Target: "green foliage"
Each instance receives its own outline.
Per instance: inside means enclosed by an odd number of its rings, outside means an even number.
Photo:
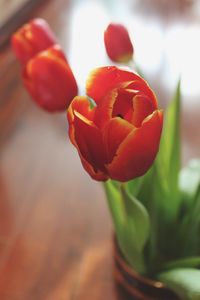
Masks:
[[[165,272],[158,275],[158,279],[162,281],[178,295],[184,300],[199,300],[200,298],[200,270],[189,268],[181,268],[179,269],[174,269],[170,271]]]
[[[145,250],[146,258],[146,263],[148,266],[148,273],[153,275],[169,260],[173,260],[179,255],[176,243],[171,243],[171,240],[178,240],[177,233],[177,216],[179,213],[180,201],[179,182],[180,160],[180,103],[181,99],[180,90],[180,80],[177,85],[176,91],[172,101],[169,106],[164,116],[164,127],[160,145],[160,149],[155,162],[153,166],[150,170],[141,180],[140,189],[137,193],[137,197],[145,206],[149,212],[151,223],[151,229],[150,238]]]
[[[196,268],[200,267],[200,256],[193,256],[189,257],[178,259],[177,260],[168,262],[164,265],[163,264],[163,269],[170,270],[170,269],[181,268]]]
[[[193,255],[200,254],[200,182],[199,182],[197,187],[195,187],[196,192],[192,198],[191,196],[191,201],[192,203],[183,214],[182,220],[180,222],[180,236],[182,239],[182,252],[181,250],[182,255],[186,256],[187,255]],[[183,201],[183,205],[185,204]]]
[[[158,176],[163,183],[163,187],[164,193],[167,197],[166,208],[170,213],[171,215],[175,215],[179,207],[180,196],[178,187],[180,166],[181,165],[180,142],[180,104],[181,100],[180,87],[180,80],[177,85],[176,91],[174,96],[164,116],[164,126],[160,145],[160,149],[155,163],[158,171],[159,172]]]
[[[196,270],[200,265],[200,160],[192,160],[186,168],[180,169],[181,164],[180,141],[180,107],[181,97],[179,80],[173,99],[164,115],[164,125],[159,152],[153,166],[144,176],[128,182],[120,187],[119,183],[112,181],[105,183],[105,187],[109,204],[115,227],[118,243],[123,254],[128,263],[137,271],[153,278],[157,277],[164,282],[179,295],[184,299],[195,300],[200,298],[200,270]]]
[[[112,216],[116,231],[117,239],[121,250],[124,256],[128,263],[134,267],[138,272],[143,273],[145,272],[145,268],[143,256],[143,252],[144,246],[148,238],[150,228],[149,217],[147,212],[145,208],[135,197],[130,195],[127,190],[125,186],[121,185],[118,189],[111,180],[104,184],[107,196],[108,202]]]
[[[180,173],[179,180],[179,186],[181,193],[182,199],[182,203],[183,207],[185,210],[189,209],[193,205],[193,201],[199,185],[200,185],[200,160],[194,159],[192,159],[189,163],[187,167],[183,168]]]
[[[132,237],[134,240],[135,247],[137,248],[138,252],[142,252],[145,244],[149,235],[150,227],[149,215],[145,207],[133,196],[128,193],[126,189],[122,184],[121,186],[121,193],[126,213],[127,219],[126,217],[127,222],[132,234]]]

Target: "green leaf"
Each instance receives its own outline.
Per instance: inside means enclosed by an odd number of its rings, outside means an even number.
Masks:
[[[163,265],[163,269],[167,269],[184,268],[196,268],[200,266],[200,256],[193,256],[189,257],[183,258],[168,262],[167,263]]]
[[[139,193],[142,187],[143,183],[145,179],[145,176],[141,176],[143,177],[139,177],[129,181],[129,182],[126,183],[127,187],[129,193],[134,196],[135,196],[136,198]]]
[[[94,109],[92,108],[96,107],[96,103],[95,102],[91,97],[87,96],[89,102],[90,108],[90,109]]]
[[[198,186],[200,183],[200,160],[194,159],[189,162],[188,166],[187,166],[181,170],[179,178],[179,183],[180,189],[182,193],[182,198],[184,202],[183,204],[186,206],[186,210],[187,209],[193,204],[195,195],[197,191],[198,187]]]
[[[106,194],[109,208],[112,216],[113,222],[116,230],[119,236],[121,233],[122,228],[125,221],[125,214],[124,205],[122,200],[120,191],[117,187],[117,183],[110,180],[104,183],[104,187]]]
[[[180,228],[180,235],[182,239],[182,255],[187,256],[194,255],[198,255],[199,253],[200,239],[199,231],[200,227],[200,182],[197,188],[197,189],[197,190],[193,198],[192,205],[186,212],[181,225]]]
[[[200,270],[191,268],[178,268],[180,269],[175,269],[159,274],[158,279],[165,283],[165,284],[179,296],[184,300],[199,300],[200,298]]]
[[[159,171],[159,177],[163,179],[163,183],[167,185],[168,192],[172,195],[168,201],[168,205],[170,209],[172,214],[176,214],[179,204],[179,194],[178,183],[180,167],[181,163],[180,144],[180,104],[181,100],[180,87],[180,80],[177,85],[176,91],[174,96],[168,108],[164,117],[164,126],[161,141],[160,148],[158,156],[156,160],[156,164]]]
[[[127,224],[126,222],[122,228],[121,235],[117,235],[117,239],[119,246],[120,249],[125,259],[128,263],[131,267],[132,266],[135,271],[141,274],[145,274],[146,273],[146,269],[144,261],[143,253],[137,249],[133,238],[132,235],[131,229],[128,223]]]
[[[149,236],[150,228],[150,222],[148,213],[146,209],[134,196],[130,195],[124,187],[122,184],[121,191],[124,202],[126,211],[126,216],[127,216],[126,220],[130,229],[132,233],[132,237],[134,241],[136,248],[137,246],[138,251],[142,252],[145,245]]]
[[[124,256],[127,261],[137,272],[141,273],[145,273],[145,268],[143,256],[143,248],[147,238],[148,238],[149,226],[148,214],[142,204],[139,203],[136,199],[129,196],[125,188],[120,189],[116,186],[116,182],[112,182],[111,180],[103,184],[104,185],[107,197],[108,203],[110,209],[116,232],[118,244]]]

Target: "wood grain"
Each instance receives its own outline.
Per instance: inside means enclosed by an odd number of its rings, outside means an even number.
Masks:
[[[116,290],[112,277],[112,225],[101,184],[92,181],[83,170],[78,157],[67,136],[67,124],[65,114],[57,114],[51,115],[39,109],[31,100],[22,86],[20,78],[20,68],[8,46],[0,55],[0,300],[82,300],[86,299],[101,300],[125,300],[125,296]],[[182,128],[183,134],[183,161],[186,162],[190,157],[200,156],[199,123],[200,105],[199,94],[194,97],[188,94],[184,95]],[[70,41],[70,18],[72,10],[76,8],[79,2],[70,2],[63,0],[50,0],[32,13],[32,17],[37,16],[43,17],[48,21],[60,40],[67,50]],[[163,85],[163,78],[156,73],[146,74],[164,107],[172,90]],[[142,18],[146,18],[146,10],[137,3],[137,12]],[[163,57],[160,67],[161,75],[165,61]],[[164,14],[159,14],[160,7],[156,13],[162,21]],[[179,20],[180,15],[175,16],[173,11],[173,19]],[[174,25],[169,17],[167,23]],[[182,22],[188,22],[187,18],[183,17]],[[131,14],[134,18],[135,9]]]

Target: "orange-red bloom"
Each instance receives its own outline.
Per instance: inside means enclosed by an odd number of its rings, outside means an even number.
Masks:
[[[127,30],[123,25],[119,24],[116,24],[110,23],[104,33],[104,42],[107,53],[110,59],[115,62],[121,62],[125,63],[131,60],[133,56],[133,51],[134,51],[132,43],[130,39],[129,34]]]
[[[77,94],[77,84],[71,69],[61,49],[58,45],[54,45],[48,49],[39,53],[32,58],[28,62],[24,68],[22,76],[25,86],[37,104],[46,110],[51,112],[65,110],[69,105],[72,100]]]
[[[22,64],[24,64],[30,59],[38,53],[44,50],[57,43],[54,35],[46,21],[42,19],[37,18],[24,25],[13,34],[11,39],[12,47],[14,51],[16,56]]]
[[[86,86],[87,95],[94,100],[95,105],[91,105],[91,98],[80,96],[75,97],[68,109],[69,135],[72,142],[77,149],[81,159],[83,166],[93,179],[100,180],[106,180],[109,178],[121,181],[127,181],[142,175],[149,169],[153,162],[158,151],[163,122],[162,111],[158,110],[156,97],[146,82],[140,76],[133,72],[127,71],[113,66],[98,68],[91,73]]]

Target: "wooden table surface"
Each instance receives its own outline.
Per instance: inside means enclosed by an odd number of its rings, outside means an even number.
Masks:
[[[67,124],[65,114],[49,114],[39,109],[30,99],[23,87],[20,78],[20,68],[9,47],[0,52],[0,300],[124,300],[125,296],[117,293],[112,277],[112,225],[101,184],[92,181],[83,170],[78,157],[67,136]],[[183,141],[183,165],[192,157],[200,157],[199,119],[200,111],[199,55],[200,17],[198,1],[193,4],[188,1],[158,1],[154,0],[132,1],[121,1],[127,7],[127,19],[119,15],[119,20],[115,16],[120,13],[115,11],[114,20],[125,21],[135,34],[135,42],[139,42],[136,56],[145,74],[158,96],[161,106],[165,107],[174,88],[179,68],[182,67],[183,91],[182,131]],[[86,71],[84,61],[88,61],[88,67],[92,67],[84,44],[77,45],[78,41],[83,44],[82,33],[87,37],[87,32],[81,33],[83,19],[78,24],[79,16],[95,8],[94,1],[82,1],[50,0],[42,4],[32,15],[43,17],[49,22],[73,64],[77,77],[82,78]],[[109,64],[104,52],[102,58],[93,57],[94,64]],[[111,9],[109,8],[102,20],[112,19]],[[74,40],[70,32],[81,34]],[[101,13],[92,20],[100,21]],[[174,3],[174,8],[168,6],[168,2]],[[106,1],[98,1],[104,6]],[[149,65],[146,59],[149,54]],[[88,39],[93,43],[93,37]],[[88,49],[94,46],[88,44]],[[85,17],[85,23],[89,22]],[[119,6],[120,1],[116,1]]]

